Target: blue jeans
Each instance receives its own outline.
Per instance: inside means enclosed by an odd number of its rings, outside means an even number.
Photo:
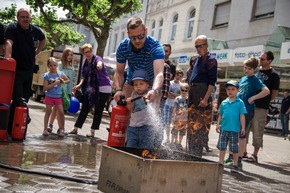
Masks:
[[[280,118],[282,127],[282,134],[284,135],[288,135],[289,133],[289,114],[280,114]]]
[[[126,147],[136,148],[147,149],[153,149],[154,145],[154,131],[153,126],[143,125],[145,126],[137,127],[132,127],[128,126],[127,129],[127,138]]]

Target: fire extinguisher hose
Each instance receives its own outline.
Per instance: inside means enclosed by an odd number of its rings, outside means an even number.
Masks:
[[[25,169],[18,167],[8,165],[1,163],[0,162],[0,167],[6,169],[21,172],[30,174],[34,174],[39,175],[51,177],[55,178],[62,179],[79,183],[83,183],[93,185],[97,185],[98,183],[98,181],[88,180],[77,178],[67,176],[63,176],[51,173],[42,172],[29,170],[30,169]]]

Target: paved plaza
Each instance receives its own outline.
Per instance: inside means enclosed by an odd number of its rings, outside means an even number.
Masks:
[[[53,192],[101,192],[98,188],[97,181],[98,183],[102,147],[106,142],[108,134],[107,128],[109,127],[109,118],[105,113],[101,125],[101,129],[96,132],[96,138],[92,139],[84,137],[89,131],[92,120],[90,115],[84,125],[83,129],[79,131],[78,135],[70,135],[60,139],[55,133],[45,138],[41,135],[43,130],[44,104],[30,100],[29,104],[32,121],[29,125],[26,140],[22,142],[13,141],[0,143],[0,163],[2,164],[0,168],[0,193],[12,192],[40,193]],[[266,133],[264,139],[264,146],[259,155],[259,164],[248,163],[244,162],[243,169],[239,174],[232,174],[229,169],[225,168],[222,183],[222,192],[253,192],[257,193],[264,192],[275,193],[290,192],[290,141],[285,140],[275,133]],[[210,132],[210,138],[209,145],[214,151],[210,153],[204,153],[204,158],[214,161],[218,161],[218,151],[216,147],[218,136],[213,125]],[[66,130],[72,130],[77,115],[66,114]],[[252,152],[253,148],[249,144],[247,152]]]

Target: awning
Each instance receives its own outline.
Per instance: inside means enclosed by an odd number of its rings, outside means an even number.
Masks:
[[[290,41],[290,29],[289,27],[279,26],[276,29],[269,38],[266,43],[267,49],[267,50],[271,50],[270,48],[274,47],[275,48],[281,48],[282,41],[283,42],[285,42]]]
[[[288,63],[289,63],[289,59],[286,53],[282,57],[283,53],[281,52],[285,52],[285,47],[287,45],[282,46],[282,43],[289,42],[290,40],[290,28],[288,27],[282,26],[278,26],[268,39],[266,43],[266,48],[267,52],[268,50],[272,51],[274,55],[274,59],[272,63],[272,64],[277,65]]]
[[[229,48],[227,42],[225,40],[221,40],[209,38],[207,38],[208,46],[209,51],[218,50],[222,50],[227,49]]]

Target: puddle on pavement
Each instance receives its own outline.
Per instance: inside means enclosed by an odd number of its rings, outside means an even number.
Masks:
[[[89,139],[83,136],[66,137],[65,139],[59,139],[57,135],[51,135],[49,138],[41,136],[30,136],[23,142],[0,143],[0,163],[3,164],[19,168],[44,172],[55,173],[58,175],[72,175],[76,176],[84,174],[88,171],[98,171],[101,158],[101,149],[103,144],[107,143],[99,138]],[[0,176],[8,178],[5,182],[9,184],[15,184],[13,183],[34,185],[35,182],[31,181],[30,175],[20,172],[7,169],[3,169],[0,166]]]

